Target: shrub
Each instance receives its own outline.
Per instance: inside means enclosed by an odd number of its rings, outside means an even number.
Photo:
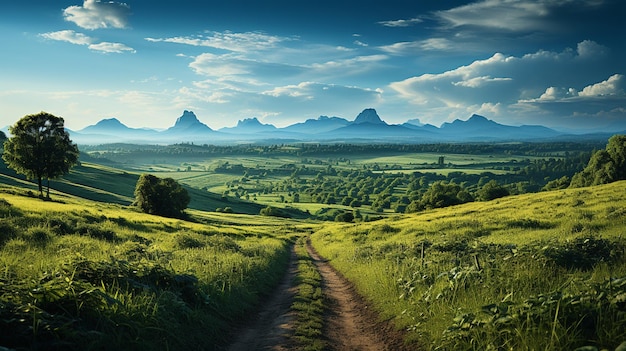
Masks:
[[[181,249],[200,248],[205,246],[205,244],[193,237],[187,233],[178,233],[177,235],[176,233],[174,240],[175,240],[175,244],[177,248]]]
[[[24,234],[24,239],[32,243],[37,246],[44,246],[50,242],[53,236],[50,232],[50,228],[39,226],[35,226],[37,227],[32,227],[27,230]]]
[[[617,259],[623,255],[623,247],[606,239],[591,237],[593,236],[583,236],[567,242],[561,245],[549,246],[544,251],[544,255],[550,260],[560,266],[568,268],[588,270],[593,268],[597,264],[601,262],[611,262]]]
[[[85,235],[93,238],[112,242],[118,240],[116,233],[109,229],[103,228],[97,224],[79,224],[76,228],[77,233],[81,235]]]
[[[260,210],[260,215],[267,216],[281,217],[285,218],[289,218],[289,215],[285,213],[281,210],[277,208],[270,206],[267,207]]]
[[[16,236],[16,230],[14,226],[10,223],[7,221],[3,220],[1,221],[0,222],[0,245],[2,245],[11,239],[15,238]]]

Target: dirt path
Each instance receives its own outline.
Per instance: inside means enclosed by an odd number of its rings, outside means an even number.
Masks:
[[[322,288],[325,295],[327,310],[325,317],[324,338],[327,344],[326,350],[343,351],[403,351],[416,349],[405,346],[402,342],[402,335],[388,323],[379,321],[377,315],[356,292],[353,286],[325,260],[319,256],[311,245],[307,242],[307,250],[322,277]],[[292,339],[294,328],[293,323],[295,316],[290,310],[296,290],[293,284],[297,271],[297,258],[293,250],[288,272],[271,298],[258,313],[255,321],[238,332],[239,338],[226,350],[233,351],[256,350],[289,351],[298,349]]]
[[[323,290],[326,295],[328,311],[325,321],[326,322],[325,331],[330,350],[343,351],[383,351],[387,350],[392,351],[412,350],[403,344],[401,334],[388,323],[379,321],[377,313],[370,308],[364,300],[355,290],[354,286],[338,272],[324,259],[320,257],[308,241],[307,249],[323,279]]]
[[[293,321],[295,316],[290,308],[293,302],[293,298],[297,289],[293,284],[297,271],[297,257],[295,252],[295,248],[292,248],[289,266],[287,272],[279,285],[268,301],[264,303],[262,309],[250,318],[251,323],[245,326],[241,330],[237,332],[238,336],[235,342],[226,349],[229,351],[248,351],[252,350],[275,351],[286,351],[294,349],[290,339],[294,330]]]

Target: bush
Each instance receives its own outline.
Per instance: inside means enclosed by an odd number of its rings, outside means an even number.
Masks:
[[[176,233],[174,240],[175,240],[175,244],[177,248],[181,249],[200,248],[206,246],[202,242],[197,239],[186,233],[178,233],[177,235]]]
[[[289,215],[285,213],[281,210],[277,208],[270,206],[267,207],[260,210],[260,215],[267,216],[281,217],[285,218],[289,218]]]
[[[584,236],[565,243],[561,245],[549,246],[544,251],[544,255],[550,260],[563,267],[574,269],[580,269],[587,270],[591,269],[597,264],[601,262],[611,262],[619,258],[623,255],[623,247],[606,239],[591,237],[593,236]]]
[[[37,246],[44,246],[48,244],[51,240],[53,235],[50,233],[50,229],[46,227],[36,226],[37,227],[32,227],[27,230],[24,235],[25,240],[30,242]]]
[[[345,212],[340,214],[335,217],[335,221],[340,222],[347,222],[349,223],[353,221],[354,220],[354,216],[352,212]]]
[[[14,226],[10,223],[4,220],[0,221],[0,245],[2,245],[12,239],[16,237],[16,231]]]
[[[88,236],[93,238],[112,242],[118,240],[116,233],[109,229],[103,228],[97,224],[81,224],[76,227],[77,234]]]

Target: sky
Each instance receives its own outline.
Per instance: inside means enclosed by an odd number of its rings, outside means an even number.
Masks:
[[[65,126],[75,131],[113,116],[129,127],[168,128],[184,110],[192,110],[201,121],[214,129],[235,126],[238,120],[254,117],[280,127],[325,115],[354,119],[364,108],[375,108],[382,119],[393,125],[415,119],[438,126],[456,119],[464,120],[477,113],[502,124],[515,125],[539,124],[566,131],[626,131],[626,0],[491,0],[469,1],[449,0],[427,1],[388,0],[384,1],[291,0],[167,1],[32,0],[4,2],[0,7],[0,127],[11,125],[23,116],[44,111],[65,118]]]

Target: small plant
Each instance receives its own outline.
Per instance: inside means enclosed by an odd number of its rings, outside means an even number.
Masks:
[[[24,234],[24,239],[30,242],[36,246],[44,246],[48,244],[52,239],[53,235],[48,227],[36,226],[37,227],[32,227],[27,230]]]

